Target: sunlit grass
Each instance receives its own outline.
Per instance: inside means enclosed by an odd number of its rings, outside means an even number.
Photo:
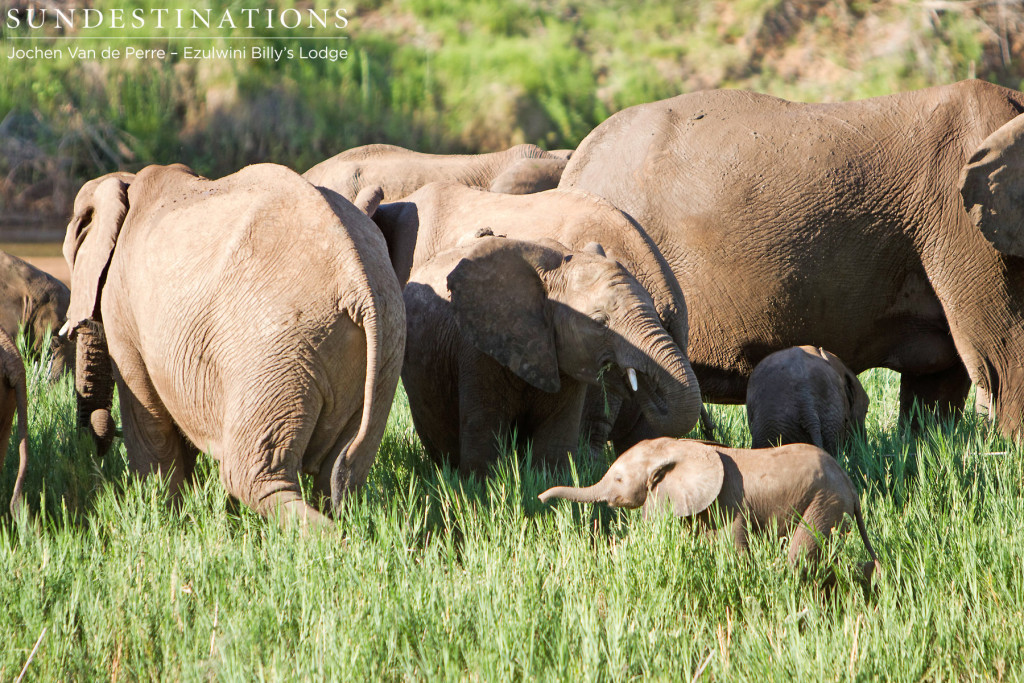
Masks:
[[[879,369],[861,376],[873,401],[866,438],[850,445],[840,459],[861,489],[868,529],[885,570],[873,591],[858,580],[857,565],[868,557],[856,532],[832,537],[824,566],[802,577],[789,568],[780,542],[755,536],[748,556],[737,556],[726,534],[709,537],[693,533],[684,521],[567,502],[544,507],[535,496],[550,484],[597,480],[607,463],[576,462],[571,470],[550,472],[531,465],[529,453],[508,455],[489,481],[467,480],[426,460],[411,427],[406,398],[400,392],[367,488],[349,500],[335,527],[321,535],[280,528],[225,497],[216,463],[204,457],[178,511],[168,507],[162,481],[128,477],[121,444],[101,463],[94,462],[88,438],[75,434],[71,378],[49,387],[40,361],[30,363],[32,465],[27,488],[35,515],[25,524],[0,521],[0,637],[0,680],[17,677],[44,628],[27,680],[168,679],[389,679],[560,680],[689,679],[702,667],[705,680],[929,679],[1010,677],[1021,670],[1024,635],[1019,626],[1024,607],[1022,466],[1018,450],[971,413],[955,427],[935,424],[913,442],[895,424],[897,376]],[[726,442],[739,445],[749,442],[741,407],[713,408]],[[12,490],[15,458],[9,457],[0,482],[0,491]]]

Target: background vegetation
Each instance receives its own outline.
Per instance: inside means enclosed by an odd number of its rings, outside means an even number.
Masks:
[[[67,56],[57,62],[0,60],[0,216],[48,214],[64,217],[81,181],[115,169],[133,170],[149,163],[183,162],[214,178],[252,162],[273,161],[302,170],[348,147],[374,142],[387,142],[432,152],[483,152],[527,141],[549,148],[575,147],[594,126],[623,107],[702,88],[738,86],[803,100],[838,100],[878,95],[978,76],[1018,89],[1024,80],[1024,4],[1019,0],[653,0],[641,3],[623,0],[358,0],[339,4],[278,0],[261,5],[276,7],[343,6],[349,10],[349,58],[340,62],[285,60],[141,61],[78,61]],[[239,8],[235,0],[83,0],[74,6],[161,7]],[[233,35],[264,36],[274,31],[238,30]],[[12,0],[15,6],[69,4]]]
[[[755,536],[749,556],[737,556],[726,533],[711,538],[693,533],[685,521],[565,502],[543,507],[535,496],[552,484],[599,479],[607,463],[578,462],[573,471],[546,472],[530,464],[528,453],[510,454],[491,481],[465,480],[428,462],[412,430],[405,395],[398,395],[381,450],[362,495],[350,500],[336,527],[321,535],[280,528],[227,499],[214,462],[204,457],[180,511],[169,510],[161,481],[128,478],[122,445],[97,463],[87,437],[75,434],[71,378],[49,387],[39,361],[30,370],[32,463],[27,489],[35,517],[17,524],[0,519],[0,680],[11,680],[28,664],[27,680],[419,680],[689,680],[702,671],[700,680],[1017,680],[1024,669],[1024,541],[1019,530],[1024,511],[1022,454],[971,413],[956,427],[932,424],[917,441],[897,428],[898,376],[879,369],[862,376],[872,401],[867,438],[851,445],[839,459],[861,489],[868,529],[885,570],[873,590],[863,585],[856,569],[868,557],[856,532],[832,537],[827,564],[802,578],[787,566],[784,545],[766,536]],[[749,444],[742,407],[714,408],[727,442]],[[0,480],[4,496],[12,489],[17,460],[12,447]]]

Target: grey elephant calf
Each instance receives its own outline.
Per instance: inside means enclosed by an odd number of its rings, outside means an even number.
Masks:
[[[807,444],[794,444],[768,449],[734,449],[700,441],[660,438],[641,442],[621,455],[599,482],[587,488],[553,487],[538,496],[543,503],[557,497],[584,503],[603,502],[613,507],[644,508],[644,513],[669,508],[678,517],[696,516],[701,524],[714,524],[716,508],[729,523],[738,550],[746,551],[748,534],[776,524],[779,534],[790,537],[789,560],[794,565],[802,560],[814,564],[821,555],[816,533],[827,537],[846,513],[853,517],[872,561],[864,570],[868,574],[879,565],[867,535],[857,491],[848,476],[824,450]]]
[[[798,346],[778,351],[767,356],[755,367],[748,384],[746,398],[747,415],[754,449],[793,443],[808,443],[823,449],[836,456],[846,436],[856,430],[863,431],[869,403],[868,396],[856,376],[833,354],[815,346]]]

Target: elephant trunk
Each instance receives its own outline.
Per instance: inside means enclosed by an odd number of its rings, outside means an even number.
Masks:
[[[700,414],[701,404],[699,385],[688,358],[672,337],[656,322],[650,321],[640,334],[623,335],[623,348],[618,354],[618,362],[625,372],[631,367],[635,370],[636,388],[631,387],[634,378],[627,376],[627,387],[635,392],[648,429],[642,438],[661,436],[672,437],[682,437],[694,427]]]
[[[579,503],[592,503],[605,502],[604,494],[604,488],[600,483],[587,487],[579,487],[559,486],[553,487],[545,491],[538,496],[542,503],[547,503],[553,498],[559,498],[568,500]]]
[[[111,413],[114,387],[110,360],[102,324],[93,320],[83,320],[75,331],[76,360],[75,365],[76,413],[78,427],[89,429],[96,445],[98,456],[105,455],[115,435],[115,427]]]

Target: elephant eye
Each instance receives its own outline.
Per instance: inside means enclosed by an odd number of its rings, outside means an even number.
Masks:
[[[609,322],[609,318],[604,312],[598,312],[592,315],[592,319],[599,324],[603,326],[608,326]]]

